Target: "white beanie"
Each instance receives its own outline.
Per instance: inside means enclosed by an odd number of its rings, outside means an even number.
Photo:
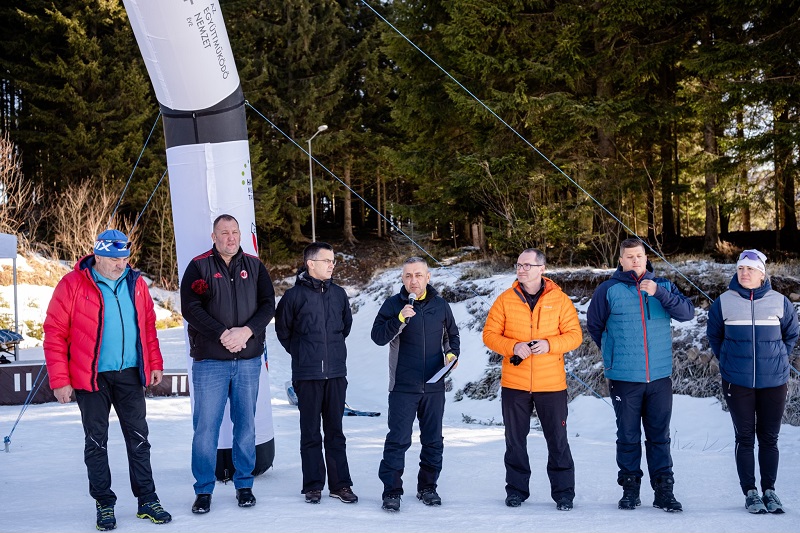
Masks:
[[[744,250],[740,255],[737,264],[737,268],[740,266],[744,266],[759,270],[766,275],[765,261],[766,263],[767,257],[762,253],[755,249],[750,249],[748,250]]]

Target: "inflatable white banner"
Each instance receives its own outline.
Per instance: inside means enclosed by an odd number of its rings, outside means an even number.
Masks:
[[[226,30],[218,2],[209,0],[123,0],[130,22],[159,102],[172,109],[186,111],[205,109],[219,102],[234,91],[240,82]]]
[[[193,258],[211,248],[212,222],[218,215],[228,213],[238,220],[242,234],[242,249],[253,256],[258,254],[249,153],[243,95],[221,12],[215,0],[123,0],[136,38],[163,114],[177,254],[180,277]],[[257,474],[271,467],[274,454],[274,440],[269,373],[262,371],[256,416]],[[232,427],[227,408],[219,439],[218,476],[220,480],[220,454],[229,453],[232,443]],[[187,353],[187,367],[191,378],[192,360]],[[228,471],[233,467],[226,464],[222,470]]]

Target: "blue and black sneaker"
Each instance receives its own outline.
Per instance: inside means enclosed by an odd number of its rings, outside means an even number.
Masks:
[[[100,531],[109,531],[116,528],[116,522],[113,505],[103,505],[99,502],[96,501],[96,510],[97,514],[96,525],[96,529]]]
[[[141,503],[138,508],[137,517],[143,519],[148,519],[157,524],[162,524],[169,523],[172,519],[171,515],[166,511],[162,507],[159,500],[154,500],[149,502]]]

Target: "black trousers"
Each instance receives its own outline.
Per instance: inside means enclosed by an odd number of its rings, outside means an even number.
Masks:
[[[158,499],[155,490],[150,460],[150,444],[148,440],[149,431],[146,421],[146,407],[144,389],[139,378],[139,369],[134,367],[118,371],[102,372],[98,374],[98,392],[76,391],[76,398],[81,414],[85,437],[84,459],[88,474],[90,495],[102,505],[115,505],[117,497],[111,488],[111,474],[109,466],[107,449],[110,407],[113,406],[119,420],[126,446],[131,489],[140,504]]]
[[[300,416],[300,451],[303,477],[302,494],[314,490],[324,489],[327,474],[329,490],[335,491],[352,485],[346,453],[346,439],[343,432],[342,420],[346,395],[347,381],[345,377],[324,380],[301,380],[292,382],[297,397]],[[320,420],[324,434],[324,460],[323,457],[323,437],[320,430]]]
[[[506,471],[506,491],[508,495],[517,494],[524,500],[530,496],[529,485],[531,474],[530,464],[527,449],[527,440],[530,430],[530,419],[535,407],[541,425],[548,450],[547,472],[549,477],[552,499],[557,502],[563,499],[573,500],[575,495],[575,471],[567,436],[566,422],[568,411],[566,390],[554,392],[531,392],[503,387],[501,394],[502,413],[505,427],[506,450],[504,460]]]
[[[754,452],[755,440],[758,439],[758,459],[762,491],[775,488],[779,459],[779,451],[777,445],[782,418],[787,398],[787,383],[777,387],[754,389],[735,385],[722,380],[723,394],[727,403],[735,431],[735,457],[738,474],[742,491],[746,495],[749,490],[756,489]]]
[[[619,470],[618,480],[625,476],[633,476],[640,480],[643,475],[641,464],[642,451],[641,446],[642,427],[644,428],[646,457],[651,484],[660,478],[673,477],[672,463],[670,448],[670,424],[672,408],[672,378],[666,377],[647,383],[609,380],[609,390],[616,416],[617,430],[616,457]]]
[[[442,423],[445,401],[445,392],[413,393],[389,392],[388,421],[389,432],[386,437],[383,455],[379,468],[379,476],[384,486],[383,497],[389,494],[403,494],[402,476],[404,472],[405,454],[411,445],[414,420],[419,420],[421,450],[417,483],[417,490],[437,487],[437,482],[442,468],[443,452],[443,442]]]

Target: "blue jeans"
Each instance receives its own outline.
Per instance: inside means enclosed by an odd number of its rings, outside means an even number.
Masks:
[[[230,414],[233,430],[232,458],[235,470],[233,481],[236,489],[252,488],[256,458],[255,441],[255,414],[261,364],[261,359],[257,357],[250,359],[226,360],[203,360],[193,362],[192,369],[193,397],[193,422],[194,434],[192,444],[192,472],[195,478],[194,490],[196,494],[213,494],[216,479],[215,472],[219,434],[226,403],[230,399]]]

